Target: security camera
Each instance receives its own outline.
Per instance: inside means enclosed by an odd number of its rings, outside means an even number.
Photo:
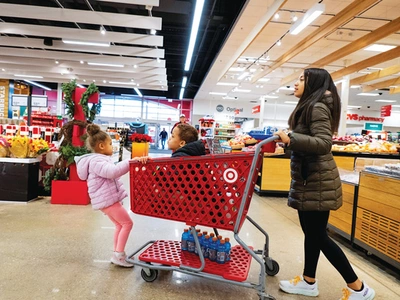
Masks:
[[[384,93],[380,92],[379,91],[379,95],[382,95]]]
[[[290,86],[285,86],[288,88],[290,88]]]
[[[234,97],[235,100],[239,99],[237,98],[239,97]]]
[[[370,107],[371,106],[367,106],[368,110]]]

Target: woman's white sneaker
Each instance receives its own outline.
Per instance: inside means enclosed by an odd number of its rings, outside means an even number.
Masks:
[[[285,292],[291,294],[296,294],[315,297],[319,295],[318,285],[317,281],[313,284],[312,285],[305,282],[303,276],[297,276],[293,279],[288,281],[286,280],[282,280],[279,285],[280,289]]]
[[[114,252],[112,257],[111,259],[111,263],[124,267],[130,268],[134,266],[134,265],[126,261],[126,256],[125,252]]]
[[[342,290],[343,294],[342,298],[338,299],[341,300],[371,300],[375,298],[375,291],[371,288],[364,282],[363,281],[364,289],[358,292],[351,289],[347,287]]]

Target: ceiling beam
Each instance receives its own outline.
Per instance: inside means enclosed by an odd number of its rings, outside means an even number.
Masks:
[[[364,48],[373,43],[382,39],[387,36],[396,32],[400,30],[400,17],[399,17],[369,33],[365,35],[345,46],[317,61],[308,66],[307,68],[320,68],[325,66],[346,56]],[[281,85],[284,85],[293,81],[298,78],[302,71],[300,71],[286,77],[282,80]]]
[[[379,54],[349,66],[332,73],[331,74],[332,79],[335,80],[364,69],[396,58],[400,57],[400,46],[397,47],[390,50]]]
[[[273,64],[268,66],[268,69],[254,76],[251,83],[255,83],[259,79],[269,74],[274,70],[281,66],[288,61],[299,54],[303,51],[308,48],[321,39],[325,37],[334,31],[339,27],[347,22],[352,19],[361,12],[365,10],[369,7],[377,2],[377,0],[369,0],[365,1],[354,1],[349,5],[305,38],[302,40],[276,60]]]
[[[363,86],[362,92],[369,92],[377,89],[388,88],[391,86],[393,86],[400,85],[400,77],[392,79],[391,79],[375,83],[369,85]]]
[[[103,2],[120,3],[131,4],[140,5],[144,5],[159,6],[159,0],[97,0],[99,3],[99,1]]]
[[[397,88],[391,88],[389,94],[395,94],[400,93],[400,87],[395,87]]]
[[[0,33],[22,35],[47,37],[60,38],[74,40],[99,42],[120,43],[150,46],[163,46],[163,37],[156,35],[134,34],[130,33],[108,32],[105,35],[101,34],[99,30],[93,30],[70,28],[57,27],[53,26],[29,25],[3,22],[4,23],[0,23]]]
[[[359,77],[350,80],[350,85],[358,85],[367,82],[375,80],[389,76],[400,72],[400,65],[396,65],[372,73]]]
[[[165,53],[164,49],[143,47],[127,46],[120,46],[110,45],[110,47],[101,47],[81,45],[75,45],[65,44],[59,40],[53,40],[52,46],[44,45],[43,39],[37,38],[16,37],[12,37],[0,36],[0,45],[5,46],[27,48],[25,47],[33,48],[55,50],[60,50],[67,51],[96,53],[121,55],[134,56],[146,57],[151,58],[164,58]]]
[[[145,16],[102,12],[87,10],[80,10],[50,7],[12,4],[0,3],[0,9],[2,17],[13,17],[55,21],[92,24],[114,26],[144,29],[152,29],[161,30],[161,26],[162,18]]]

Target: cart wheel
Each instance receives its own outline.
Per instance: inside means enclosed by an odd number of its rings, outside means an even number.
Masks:
[[[275,260],[271,260],[272,265],[272,269],[269,269],[267,265],[267,263],[265,263],[266,273],[266,274],[270,276],[274,276],[278,273],[280,269],[279,265]]]
[[[151,269],[147,269],[149,273],[149,275],[143,268],[141,271],[141,275],[144,281],[148,282],[152,282],[157,279],[158,275],[158,270]]]

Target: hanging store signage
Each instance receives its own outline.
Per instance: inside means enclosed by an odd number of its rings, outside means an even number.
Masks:
[[[12,106],[27,106],[28,104],[28,96],[26,95],[12,95]]]
[[[370,123],[366,122],[365,125],[365,130],[378,131],[382,131],[383,129],[383,124],[381,123]]]
[[[31,96],[32,102],[32,107],[47,107],[48,102],[48,98],[47,95],[33,95]],[[28,95],[12,95],[12,106],[28,106]]]
[[[35,107],[47,107],[48,103],[48,99],[47,95],[32,95],[32,106]]]
[[[4,118],[8,118],[8,100],[9,80],[0,80],[0,117]]]
[[[386,117],[391,116],[392,105],[384,105],[386,106],[382,106],[381,109],[381,117]]]
[[[252,109],[252,114],[260,113],[260,105],[258,105],[254,107]]]
[[[361,116],[357,114],[347,114],[347,120],[352,121],[370,121],[383,123],[385,119],[381,117],[377,117]]]

